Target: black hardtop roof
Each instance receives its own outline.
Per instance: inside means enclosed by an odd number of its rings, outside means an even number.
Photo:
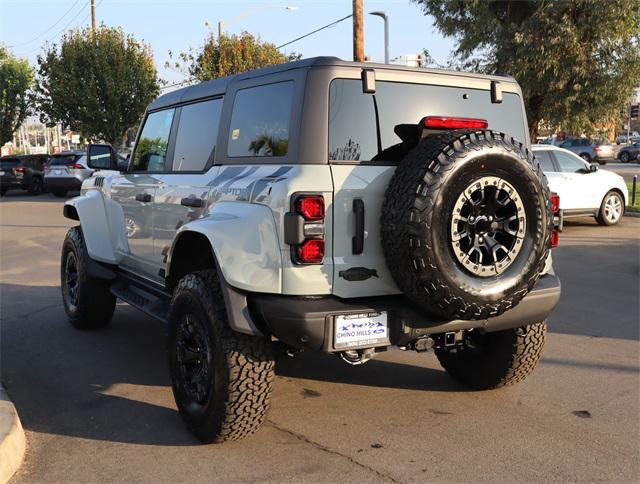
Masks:
[[[148,110],[153,110],[210,96],[223,95],[232,82],[259,77],[296,69],[308,69],[320,67],[346,67],[362,69],[367,68],[426,73],[444,74],[464,77],[481,78],[489,80],[497,80],[503,82],[515,82],[514,78],[507,76],[488,75],[476,73],[450,70],[412,67],[395,64],[385,64],[369,62],[362,62],[344,61],[338,57],[314,57],[267,67],[192,85],[170,92],[159,97],[149,105]]]

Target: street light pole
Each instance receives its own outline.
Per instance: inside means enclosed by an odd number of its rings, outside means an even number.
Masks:
[[[384,32],[385,54],[385,64],[389,64],[389,26],[388,17],[386,13],[382,11],[375,11],[369,13],[372,15],[381,17],[384,21]]]

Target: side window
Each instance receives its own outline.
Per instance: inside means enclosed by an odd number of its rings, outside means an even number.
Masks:
[[[293,91],[293,81],[288,81],[239,90],[236,94],[234,102],[228,141],[228,157],[261,157],[284,156],[288,153],[289,134]]]
[[[148,115],[134,152],[132,166],[132,171],[163,171],[164,169],[169,137],[175,109],[169,109],[152,113]]]
[[[587,168],[586,163],[576,156],[566,153],[559,151],[554,152],[560,171],[565,172],[573,173],[582,171]]]
[[[535,152],[535,157],[541,167],[543,172],[555,172],[556,168],[554,167],[552,159],[549,150],[541,150]]]
[[[173,171],[202,171],[213,158],[218,132],[221,111],[223,103],[222,99],[215,99],[183,106],[180,116],[176,139],[173,162]]]
[[[377,153],[376,120],[373,96],[362,94],[362,87],[361,82],[337,79],[333,81],[330,86],[329,123],[329,160],[342,160],[346,161],[371,160]]]

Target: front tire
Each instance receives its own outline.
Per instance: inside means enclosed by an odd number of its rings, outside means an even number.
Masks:
[[[621,195],[615,191],[610,191],[605,196],[602,202],[600,209],[596,218],[597,222],[602,225],[607,226],[615,225],[619,223],[624,213],[624,203]]]
[[[584,161],[588,162],[591,162],[591,156],[587,153],[582,153],[579,155]]]
[[[269,407],[274,371],[274,359],[271,343],[263,338],[236,333],[229,327],[226,308],[216,270],[206,270],[186,275],[179,282],[173,294],[169,316],[168,355],[174,396],[181,416],[193,434],[204,443],[221,442],[241,439],[256,432],[264,421]]]
[[[630,156],[628,152],[622,152],[620,155],[620,161],[626,163],[630,161]]]
[[[30,195],[36,196],[41,194],[43,190],[43,183],[41,178],[35,177],[31,180],[31,184],[28,191]]]
[[[63,243],[61,262],[61,285],[64,307],[70,323],[78,329],[98,329],[108,325],[112,318],[115,307],[116,298],[111,294],[108,281],[91,277],[87,272],[87,266],[89,258],[83,239],[80,227],[73,227],[68,231]]]
[[[461,349],[453,349],[439,348],[434,351],[443,368],[458,382],[473,389],[480,390],[494,389],[515,384],[523,380],[533,371],[541,356],[545,341],[547,327],[545,321],[531,325],[492,333],[477,334],[469,337],[471,342]]]

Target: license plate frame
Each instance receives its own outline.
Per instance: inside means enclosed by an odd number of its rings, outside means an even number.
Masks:
[[[387,311],[372,311],[372,312],[353,314],[342,314],[334,316],[333,321],[333,341],[334,349],[339,350],[366,348],[382,346],[386,346],[390,344],[389,337],[389,319]]]

